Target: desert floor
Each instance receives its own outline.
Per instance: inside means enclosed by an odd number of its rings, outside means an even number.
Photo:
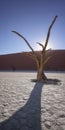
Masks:
[[[0,72],[0,130],[65,130],[65,73],[61,72],[45,72],[48,78],[57,79],[61,80],[61,83],[55,84],[51,83],[53,84],[36,83],[31,81],[32,79],[36,79],[36,72],[32,72]]]

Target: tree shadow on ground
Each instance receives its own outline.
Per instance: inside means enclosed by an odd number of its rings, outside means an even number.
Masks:
[[[61,80],[57,79],[44,79],[46,80],[42,80],[38,82],[38,83],[42,82],[40,83],[49,84],[60,85],[61,84]],[[37,82],[37,79],[33,79],[32,82]]]
[[[42,89],[44,85],[43,83],[37,82],[36,83],[33,90],[32,91],[28,100],[26,104],[12,115],[10,118],[0,123],[0,130],[42,130],[41,125],[41,95]]]

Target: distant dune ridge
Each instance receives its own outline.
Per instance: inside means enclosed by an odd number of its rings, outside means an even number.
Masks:
[[[36,70],[36,65],[35,61],[30,58],[30,57],[25,54],[25,52],[21,52],[23,53],[8,54],[4,55],[0,55],[0,70],[8,70],[12,71],[19,70]],[[65,50],[51,50],[45,55],[45,59],[47,56],[53,56],[51,58],[47,63],[45,67],[45,70],[61,70],[61,71],[65,70]],[[38,51],[36,52],[39,57],[39,52]]]

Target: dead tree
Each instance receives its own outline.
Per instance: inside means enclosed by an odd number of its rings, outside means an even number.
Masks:
[[[36,42],[42,47],[42,51],[40,51],[40,59],[37,54],[31,46],[29,42],[28,42],[24,36],[15,31],[11,31],[14,33],[15,33],[23,39],[31,50],[33,52],[31,53],[27,52],[26,55],[30,56],[33,60],[34,59],[37,65],[37,81],[41,81],[44,80],[42,81],[47,80],[47,78],[44,73],[44,67],[47,62],[51,57],[47,57],[47,59],[44,58],[46,50],[48,43],[50,35],[50,33],[51,29],[57,18],[57,16],[55,16],[50,26],[49,27],[46,39],[45,44],[44,46],[42,43]]]

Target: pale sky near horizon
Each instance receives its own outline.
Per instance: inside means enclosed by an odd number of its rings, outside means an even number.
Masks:
[[[17,31],[25,37],[30,43],[32,47],[36,50],[40,49],[36,42],[41,42],[44,44],[46,37],[49,26],[51,23],[55,15],[58,15],[58,17],[55,23],[52,28],[50,37],[48,47],[54,49],[65,49],[65,0],[0,0],[0,55],[3,54],[17,53],[19,52],[30,51],[29,47],[28,47],[24,41],[15,34],[10,31],[15,30]]]

